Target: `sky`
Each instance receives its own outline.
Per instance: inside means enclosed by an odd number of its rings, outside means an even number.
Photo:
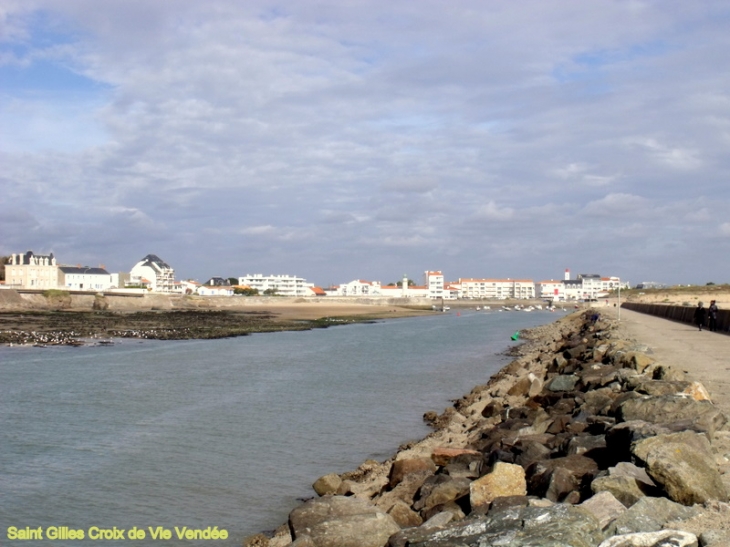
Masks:
[[[562,279],[564,271],[617,276],[634,284],[644,281],[702,284],[730,281],[730,2],[659,0],[384,1],[92,0],[0,0],[0,254],[53,252],[60,264],[104,265],[111,272],[127,271],[147,254],[156,254],[175,269],[177,278],[204,281],[213,276],[236,277],[255,273],[296,275],[323,286],[361,279],[393,283],[405,274],[419,282],[426,270],[442,270],[447,280],[476,277]]]

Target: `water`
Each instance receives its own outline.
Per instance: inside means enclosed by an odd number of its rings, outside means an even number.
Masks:
[[[239,545],[245,536],[280,525],[300,498],[314,495],[310,485],[322,474],[352,470],[366,459],[385,460],[404,442],[425,436],[429,431],[422,421],[423,412],[443,409],[474,386],[485,381],[508,361],[501,353],[510,343],[509,337],[515,330],[553,321],[556,315],[545,312],[519,313],[470,311],[302,332],[264,334],[224,340],[158,341],[123,340],[111,347],[53,348],[0,348],[0,537],[6,541],[9,526],[43,528],[45,541],[22,541],[27,546],[47,545],[48,526],[65,526],[86,531],[85,541],[65,541],[63,545],[91,545],[89,527],[131,529],[161,526],[172,531],[173,544],[179,544],[174,527],[227,529],[230,538],[214,545]],[[134,545],[160,545],[148,536]],[[185,546],[211,542],[184,541]]]

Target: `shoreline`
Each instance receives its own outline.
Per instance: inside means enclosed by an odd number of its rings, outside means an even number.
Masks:
[[[0,344],[23,346],[87,346],[89,341],[111,345],[114,339],[127,338],[164,340],[215,339],[245,336],[256,333],[309,330],[360,323],[369,323],[388,319],[428,315],[433,311],[402,308],[389,308],[385,310],[356,310],[349,308],[311,318],[312,313],[285,313],[275,310],[260,310],[242,311],[205,309],[199,310],[152,310],[128,312],[57,310],[0,311]]]
[[[307,330],[354,323],[364,323],[389,319],[428,315],[440,312],[440,303],[424,299],[322,298],[316,299],[264,297],[194,297],[151,294],[132,297],[49,293],[22,293],[12,290],[1,290],[0,295],[0,344],[11,345],[50,346],[60,345],[75,346],[85,345],[85,340],[108,340],[122,338],[169,340],[226,338],[258,333]],[[453,310],[476,309],[487,302],[475,301],[447,303]],[[527,305],[528,301],[499,301],[490,303],[495,307],[515,303]]]
[[[259,533],[244,540],[244,547],[333,547],[341,545],[371,547],[440,546],[477,544],[479,539],[522,536],[528,543],[530,523],[549,523],[558,541],[539,545],[633,545],[629,543],[610,543],[612,537],[628,533],[647,534],[671,529],[672,538],[704,533],[704,545],[712,544],[723,531],[712,530],[722,525],[721,512],[730,513],[727,498],[730,474],[718,470],[717,461],[730,444],[726,417],[713,406],[702,384],[688,381],[684,372],[656,362],[645,345],[620,337],[616,320],[603,317],[594,323],[591,316],[604,310],[572,313],[552,323],[522,332],[525,341],[511,351],[517,358],[440,414],[428,411],[424,417],[435,429],[425,438],[402,446],[386,462],[367,461],[353,471],[322,476],[312,485],[317,496],[292,510],[288,522],[270,533]],[[696,477],[677,476],[681,465],[661,447],[668,445],[680,452],[692,451],[693,475],[702,475],[704,484],[696,484]],[[651,530],[635,522],[652,520]],[[730,539],[730,525],[721,539]]]

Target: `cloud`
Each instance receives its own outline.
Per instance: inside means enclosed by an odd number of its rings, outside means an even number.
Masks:
[[[513,219],[515,215],[515,211],[513,208],[507,207],[500,208],[494,201],[490,201],[478,208],[475,215],[476,219],[494,221],[507,221]]]
[[[185,277],[209,278],[222,267],[234,276],[238,268],[296,271],[320,282],[360,277],[393,278],[405,269],[435,268],[460,276],[490,276],[499,268],[512,277],[556,277],[579,254],[587,271],[631,276],[692,282],[692,259],[701,253],[718,257],[711,266],[725,272],[730,260],[701,237],[704,224],[723,217],[728,206],[730,70],[727,3],[592,2],[559,4],[528,0],[518,5],[468,1],[452,7],[430,0],[418,5],[366,2],[273,5],[269,1],[159,2],[68,0],[9,0],[0,7],[0,126],[11,129],[0,134],[0,190],[6,211],[24,211],[28,229],[3,231],[0,254],[40,246],[57,248],[69,262],[102,262],[121,270],[151,251],[163,256]],[[625,233],[621,255],[608,255],[600,246]]]
[[[381,188],[386,192],[405,193],[411,193],[422,194],[431,192],[438,188],[438,182],[430,176],[411,176],[389,180],[381,184]]]

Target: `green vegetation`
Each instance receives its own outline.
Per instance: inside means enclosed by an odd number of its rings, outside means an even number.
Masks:
[[[402,280],[399,281],[394,283],[392,282],[387,284],[386,286],[395,286],[402,287]],[[409,279],[407,281],[409,287],[413,286],[417,285],[416,284],[413,280]]]
[[[259,295],[259,293],[258,289],[245,287],[247,288],[240,288],[236,287],[238,288],[234,288],[234,294],[248,296],[255,296]]]
[[[270,296],[276,296],[277,294],[277,289],[266,289],[265,291],[264,289],[263,295]]]
[[[67,297],[71,294],[67,291],[55,289],[49,289],[43,291],[42,295],[47,298],[58,298]]]
[[[11,257],[7,256],[0,256],[0,281],[5,281],[5,264],[9,263]]]

